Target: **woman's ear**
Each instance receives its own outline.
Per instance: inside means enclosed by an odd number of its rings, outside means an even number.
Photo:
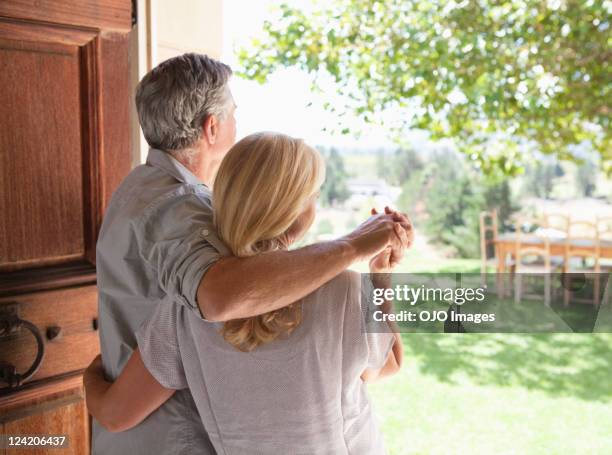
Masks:
[[[208,145],[212,145],[215,144],[218,132],[218,118],[214,115],[210,115],[205,118],[202,126],[203,130],[203,136]]]

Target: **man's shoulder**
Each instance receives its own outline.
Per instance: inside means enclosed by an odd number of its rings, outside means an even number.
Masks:
[[[143,208],[134,221],[141,226],[146,226],[162,222],[173,223],[182,223],[190,221],[212,222],[213,215],[212,200],[211,194],[209,189],[203,185],[197,185],[181,183],[173,188],[161,194],[149,201],[147,205]]]
[[[212,210],[211,194],[209,189],[204,184],[196,184],[177,181],[174,177],[154,167],[141,165],[135,168],[126,176],[112,196],[109,206],[109,211],[121,212],[121,217],[137,220],[157,215],[172,208],[174,204],[184,204],[198,206],[206,210]]]
[[[199,214],[212,218],[212,196],[210,190],[204,185],[179,182],[162,178],[155,183],[145,182],[137,178],[132,179],[128,177],[113,197],[109,205],[109,214],[114,212],[125,221],[129,221],[137,225],[143,225],[173,218],[178,221],[183,217]]]
[[[180,182],[164,173],[159,172],[147,166],[138,166],[125,178],[112,197],[105,215],[99,240],[106,239],[116,243],[118,233],[129,231],[138,238],[151,234],[155,237],[166,235],[201,224],[211,224],[213,218],[211,192],[205,185]]]

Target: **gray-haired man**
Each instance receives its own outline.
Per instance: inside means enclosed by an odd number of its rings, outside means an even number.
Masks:
[[[227,84],[232,72],[227,65],[202,55],[187,54],[162,63],[143,78],[137,89],[136,102],[143,133],[151,148],[145,164],[137,167],[128,175],[114,194],[105,216],[97,247],[97,262],[101,347],[105,373],[110,380],[117,377],[136,346],[135,332],[149,316],[156,305],[176,300],[212,322],[248,317],[278,309],[307,295],[335,276],[355,261],[371,257],[391,244],[397,261],[409,242],[408,221],[404,216],[395,212],[372,217],[351,234],[335,241],[321,243],[292,251],[277,251],[247,258],[232,257],[216,235],[213,224],[209,189],[222,158],[235,141],[234,101]],[[171,453],[176,454],[214,453],[188,390],[176,393],[140,425],[123,433],[110,433],[94,421],[93,454]],[[146,397],[150,381],[142,384],[142,397]]]

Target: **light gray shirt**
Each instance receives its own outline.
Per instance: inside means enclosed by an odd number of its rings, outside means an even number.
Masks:
[[[240,352],[225,341],[219,332],[221,325],[204,321],[184,305],[158,305],[153,315],[138,331],[138,344],[144,363],[156,379],[165,387],[183,390],[188,387],[192,393],[205,427],[218,454],[293,454],[374,455],[385,453],[382,438],[372,413],[365,385],[359,377],[366,368],[382,368],[395,339],[392,333],[365,333],[361,303],[372,290],[368,279],[362,287],[359,273],[346,271],[302,300],[302,321],[292,334],[259,347],[250,353]]]
[[[137,167],[127,176],[113,195],[105,215],[98,242],[96,256],[101,351],[106,375],[114,380],[122,370],[136,345],[135,332],[142,323],[149,318],[156,307],[180,305],[196,319],[200,318],[196,297],[197,287],[204,273],[227,249],[217,238],[212,223],[211,195],[209,189],[181,164],[163,151],[151,149],[145,164]],[[176,394],[136,428],[122,433],[108,433],[94,420],[92,443],[92,453],[101,455],[176,454],[214,454],[190,393],[186,388]]]

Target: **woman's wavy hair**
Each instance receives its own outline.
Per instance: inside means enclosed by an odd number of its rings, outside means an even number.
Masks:
[[[313,196],[319,189],[324,179],[325,165],[320,153],[300,140],[279,133],[263,132],[247,136],[233,146],[222,161],[213,186],[213,205],[215,221],[219,235],[235,256],[245,257],[269,251],[288,248],[285,234],[302,213]],[[297,302],[286,307],[258,316],[225,322],[221,332],[226,341],[242,351],[248,352],[265,343],[271,342],[283,334],[289,334],[301,323],[301,305]]]

